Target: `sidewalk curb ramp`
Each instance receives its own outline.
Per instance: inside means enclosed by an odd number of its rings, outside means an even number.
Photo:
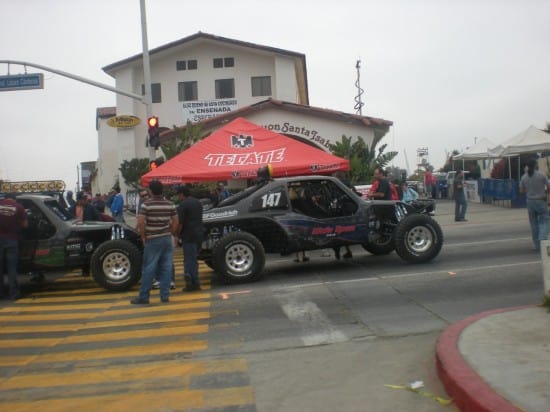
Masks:
[[[466,361],[459,350],[459,342],[462,332],[470,325],[483,318],[505,312],[524,309],[533,306],[518,307],[499,309],[484,312],[468,317],[453,324],[446,328],[440,336],[436,344],[436,365],[437,373],[447,392],[454,401],[461,411],[482,412],[524,412],[522,410],[500,395],[485,381],[477,373]]]

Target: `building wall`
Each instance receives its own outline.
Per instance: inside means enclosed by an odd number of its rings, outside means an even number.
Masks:
[[[260,51],[251,52],[246,49],[211,43],[203,43],[189,47],[172,49],[162,53],[162,57],[151,56],[151,83],[161,83],[161,103],[152,103],[152,113],[159,117],[159,125],[165,127],[181,126],[187,122],[182,102],[178,101],[178,82],[191,81],[198,81],[198,100],[215,100],[215,80],[233,78],[235,85],[235,96],[236,104],[233,109],[244,107],[271,97],[292,102],[299,103],[294,60],[288,57]],[[124,160],[149,157],[149,150],[145,145],[147,133],[145,105],[141,102],[122,95],[117,95],[117,115],[134,115],[142,119],[141,124],[131,129],[115,129],[115,138],[107,127],[99,129],[99,167],[103,171],[98,180],[101,190],[111,184],[111,175],[118,172],[118,167]],[[143,67],[139,64],[122,67],[115,75],[116,88],[140,94],[143,82]],[[271,76],[271,96],[252,96],[251,76]],[[213,68],[213,58],[234,57],[234,67]],[[177,60],[197,60],[198,65],[197,70],[176,70]],[[106,150],[116,150],[116,161],[112,153],[107,155]],[[123,193],[127,189],[121,177],[120,182]],[[117,144],[111,145],[113,138]]]
[[[291,103],[308,104],[300,100],[299,86],[308,88],[303,84],[299,85],[296,61],[290,57],[262,50],[250,49],[222,43],[202,42],[164,50],[151,56],[151,82],[161,84],[162,102],[152,104],[152,114],[159,117],[160,126],[169,127],[185,125],[188,112],[184,111],[183,102],[178,101],[178,81],[198,81],[198,102],[215,103],[215,80],[233,78],[235,82],[235,98],[226,100],[236,100],[233,110],[265,100],[269,97]],[[141,118],[141,124],[131,129],[111,129],[102,119],[98,130],[99,148],[98,173],[99,191],[106,192],[111,189],[121,163],[125,160],[149,157],[149,150],[145,145],[147,130],[145,105],[140,101],[117,94],[117,115],[133,115]],[[368,126],[351,124],[346,121],[335,120],[317,115],[304,114],[274,108],[251,112],[246,118],[273,131],[295,137],[325,150],[329,150],[329,145],[340,141],[343,134],[354,137],[361,136],[369,146],[374,138],[374,130]],[[140,61],[122,65],[114,74],[117,88],[140,94],[143,81],[143,70]],[[251,76],[271,76],[271,96],[252,97]],[[213,58],[234,57],[234,67],[213,68]],[[176,70],[177,60],[197,60],[197,70]],[[120,183],[123,194],[129,189],[120,176]]]

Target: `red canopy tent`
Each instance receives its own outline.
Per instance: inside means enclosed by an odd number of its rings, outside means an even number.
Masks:
[[[272,164],[274,177],[316,174],[328,174],[341,170],[349,170],[349,161],[280,134],[270,131],[243,118],[237,118],[212,134],[153,170],[142,176],[142,185],[148,185],[151,180],[157,179],[166,184],[190,183],[194,182],[239,179],[252,179],[256,177],[258,168],[268,164]]]

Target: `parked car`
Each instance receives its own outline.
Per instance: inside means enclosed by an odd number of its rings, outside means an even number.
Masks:
[[[73,218],[55,197],[29,194],[16,195],[16,201],[24,207],[28,217],[29,227],[22,230],[22,237],[20,241],[18,268],[19,273],[59,270],[81,269],[84,274],[91,274],[96,282],[107,290],[116,291],[127,290],[137,283],[141,277],[142,255],[143,246],[140,237],[136,231],[127,225],[114,222],[95,221],[91,222],[80,222]]]
[[[395,250],[402,259],[411,263],[428,261],[439,255],[443,242],[443,235],[439,224],[427,214],[433,210],[434,200],[428,200],[414,206],[397,201],[365,201],[336,178],[324,176],[306,176],[271,179],[260,174],[264,180],[223,201],[216,207],[204,212],[203,217],[205,236],[200,256],[225,282],[246,282],[260,278],[264,269],[266,253],[278,253],[284,256],[300,251],[330,248],[360,244],[366,250],[376,255],[388,254]],[[315,208],[311,202],[314,197]]]

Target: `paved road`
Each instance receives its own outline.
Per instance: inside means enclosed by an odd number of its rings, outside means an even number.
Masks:
[[[478,311],[539,302],[542,289],[540,259],[531,250],[525,210],[500,209],[484,205],[471,205],[468,223],[453,223],[450,202],[439,203],[436,218],[441,223],[446,239],[442,254],[430,264],[407,265],[394,254],[375,257],[354,246],[354,260],[338,262],[315,251],[307,264],[293,264],[292,259],[270,256],[264,280],[252,284],[228,286],[218,284],[206,267],[200,268],[206,292],[185,295],[178,291],[170,305],[139,308],[128,305],[129,293],[104,293],[86,279],[71,273],[15,304],[5,304],[0,309],[0,408],[13,411],[40,408],[47,410],[105,410],[104,404],[119,410],[262,411],[390,411],[400,410],[431,411],[453,410],[454,406],[443,406],[434,397],[447,397],[434,371],[434,346],[439,334],[448,324]],[[424,381],[423,395],[396,387],[416,380]],[[181,271],[181,255],[176,260],[177,271]]]

